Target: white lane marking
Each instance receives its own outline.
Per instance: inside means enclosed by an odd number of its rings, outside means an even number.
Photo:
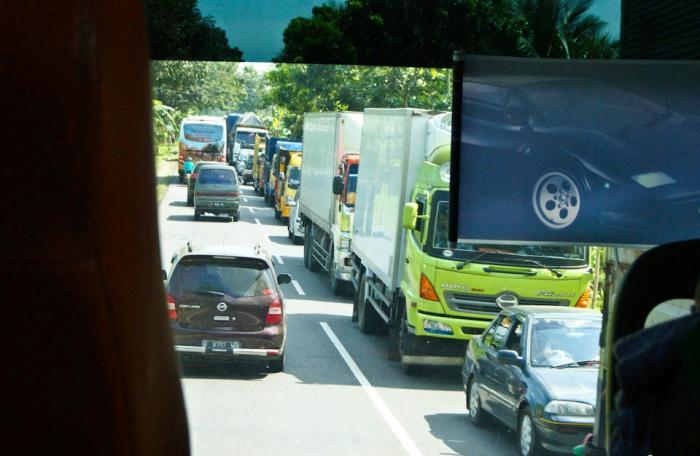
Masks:
[[[292,280],[291,282],[298,294],[304,296],[305,294],[305,293],[301,287],[297,280]]]
[[[280,256],[276,254],[274,254],[274,256],[279,265],[283,265],[284,263],[284,262]]]
[[[416,456],[421,456],[421,453],[415,443],[404,429],[373,387],[340,341],[326,322],[319,322],[319,323],[339,353],[377,409],[379,413],[389,426],[401,443],[409,455]]]
[[[255,212],[254,208],[249,206],[248,209],[252,212],[250,213],[255,213]]]
[[[246,197],[245,197],[243,198],[244,202],[246,202],[247,204],[248,200]]]
[[[256,224],[261,225],[262,225],[259,219],[257,218],[255,218],[255,220]]]

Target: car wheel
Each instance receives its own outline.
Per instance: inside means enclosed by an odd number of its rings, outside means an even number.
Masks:
[[[293,242],[295,245],[299,245],[303,243],[304,242],[304,238],[300,236],[293,236]]]
[[[367,282],[366,276],[363,276],[359,286],[358,297],[358,326],[361,332],[367,334],[373,334],[378,333],[382,323],[381,319],[372,305],[368,300],[366,296]]]
[[[523,456],[530,456],[538,454],[539,450],[539,443],[533,418],[529,407],[525,407],[521,412],[518,422],[518,430],[517,435],[519,452]]]
[[[572,225],[581,216],[582,206],[582,189],[573,177],[573,173],[566,171],[549,171],[544,174],[534,183],[532,194],[532,203],[535,214],[540,222],[551,229],[563,229]]]
[[[268,370],[273,373],[278,373],[283,371],[284,369],[284,354],[278,359],[276,359],[268,361]]]
[[[193,196],[188,196],[186,205],[190,207],[194,206]]]
[[[240,220],[240,212],[236,212],[233,217],[233,220],[236,222]]]
[[[201,218],[202,212],[199,210],[195,209],[194,213],[194,217],[195,221],[199,221]]]
[[[467,401],[467,406],[469,414],[469,419],[472,425],[477,426],[482,426],[484,419],[484,412],[481,406],[481,401],[478,390],[478,385],[473,377],[471,376],[466,393]]]

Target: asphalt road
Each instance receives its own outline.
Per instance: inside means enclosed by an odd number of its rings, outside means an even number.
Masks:
[[[387,337],[363,335],[351,321],[351,298],[339,298],[330,293],[326,274],[309,272],[303,265],[303,247],[294,245],[287,239],[287,228],[274,218],[274,211],[248,187],[243,187],[240,222],[230,222],[228,218],[207,216],[197,223],[193,218],[193,208],[185,206],[186,188],[181,185],[170,185],[159,208],[161,252],[164,268],[168,270],[173,251],[186,243],[250,245],[260,242],[277,260],[277,271],[290,273],[296,283],[283,286],[288,318],[288,335],[284,373],[268,374],[244,365],[217,366],[200,363],[188,363],[182,366],[182,384],[185,395],[193,456],[225,455],[474,455],[517,455],[514,433],[497,424],[476,428],[469,425],[458,367],[427,370],[417,377],[409,377],[402,372],[398,363],[386,361]]]

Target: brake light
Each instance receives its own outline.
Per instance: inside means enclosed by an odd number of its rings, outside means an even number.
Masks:
[[[277,296],[269,306],[268,311],[265,322],[266,325],[277,325],[281,323],[283,318],[282,311],[282,306],[281,302]]]
[[[579,298],[575,305],[575,307],[580,308],[589,308],[590,302],[590,290],[591,289],[587,288],[585,290]]]
[[[230,196],[235,197],[241,196],[240,195],[240,193],[238,192],[234,192],[230,194]]]
[[[420,289],[419,294],[421,298],[433,301],[439,301],[439,298],[433,286],[427,277],[423,274],[421,274],[420,279]]]
[[[220,156],[218,161],[221,162],[225,162],[225,158],[224,156]]]
[[[166,294],[166,298],[168,313],[168,315],[171,320],[176,320],[177,318],[176,302],[173,296],[169,294]]]

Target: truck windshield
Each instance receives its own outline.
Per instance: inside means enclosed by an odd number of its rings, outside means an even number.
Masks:
[[[300,184],[301,173],[301,169],[297,166],[289,168],[288,179],[287,184],[289,188],[293,189],[297,189]]]
[[[256,133],[247,131],[237,131],[235,141],[241,144],[241,147],[253,147],[255,143],[255,139]]]
[[[532,259],[546,266],[563,267],[579,267],[587,265],[587,250],[584,246],[556,245],[504,245],[461,243],[451,246],[448,242],[448,220],[449,202],[446,198],[442,200],[436,197],[437,201],[434,205],[431,227],[429,247],[433,256],[452,259],[471,260],[475,262],[492,264],[533,266]],[[446,196],[448,192],[438,192]]]

